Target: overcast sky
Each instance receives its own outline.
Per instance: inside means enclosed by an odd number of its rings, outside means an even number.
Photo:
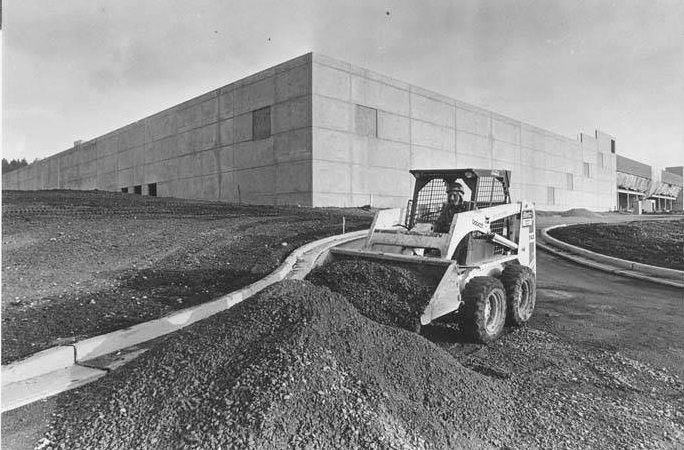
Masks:
[[[40,159],[71,147],[76,139],[88,140],[193,97],[309,51],[316,51],[573,138],[581,131],[590,134],[597,128],[616,137],[618,154],[659,166],[684,165],[684,1],[493,0],[451,1],[385,0],[344,1],[110,0],[4,0],[3,5],[3,112],[2,157]]]

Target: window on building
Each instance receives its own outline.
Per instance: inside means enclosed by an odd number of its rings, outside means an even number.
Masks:
[[[583,175],[588,178],[591,176],[590,169],[590,163],[584,162],[583,165]]]
[[[151,196],[157,196],[157,183],[152,183],[148,184],[148,195]]]
[[[566,188],[569,190],[574,190],[574,183],[573,174],[571,173],[566,173]]]
[[[267,107],[256,110],[252,112],[253,140],[259,140],[269,138],[271,135],[271,107],[267,105]]]
[[[614,139],[611,139],[611,153],[614,154],[615,154],[616,150],[616,143]]]
[[[137,185],[133,187],[134,191],[134,194],[141,195],[142,195],[142,185]]]
[[[122,187],[121,190],[122,193],[128,193],[128,187]]]
[[[550,205],[555,205],[555,188],[553,187],[548,186],[547,189],[547,204]]]
[[[374,137],[378,137],[377,128],[377,109],[367,107],[360,105],[356,105],[355,118],[355,127],[356,133],[363,136]]]
[[[597,164],[599,168],[604,168],[604,155],[601,153],[597,153]]]

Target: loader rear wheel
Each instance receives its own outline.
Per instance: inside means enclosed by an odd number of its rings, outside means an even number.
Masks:
[[[503,285],[498,279],[491,277],[475,277],[469,281],[464,290],[462,296],[464,303],[462,307],[461,322],[461,328],[466,336],[476,342],[487,343],[496,339],[503,332],[506,316],[506,295]]]
[[[529,267],[518,265],[509,265],[503,270],[502,277],[502,281],[506,291],[507,303],[507,324],[515,326],[521,326],[528,322],[532,315],[536,301],[536,278],[534,273]]]

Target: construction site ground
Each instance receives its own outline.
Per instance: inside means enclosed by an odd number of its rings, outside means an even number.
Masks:
[[[605,255],[640,263],[680,270],[684,270],[684,218],[665,221],[637,221],[615,224],[582,224],[566,227],[557,228],[550,231],[550,235],[564,242],[590,250]]]
[[[372,298],[387,305],[412,293],[420,297],[424,285],[413,281],[410,274],[371,266],[340,270],[333,267],[310,282],[289,282],[278,285],[232,309],[170,336],[138,359],[92,384],[3,415],[2,448],[51,448],[171,448],[179,443],[186,448],[525,448],[679,448],[684,444],[683,389],[684,363],[681,290],[596,272],[540,252],[538,258],[538,304],[529,327],[510,331],[490,347],[464,342],[455,326],[449,321],[422,329],[420,335],[403,330],[405,323],[386,323],[382,311],[370,310]],[[577,210],[569,215],[539,214],[538,226],[572,222],[633,220],[619,215],[598,216]],[[3,251],[3,295],[7,284]],[[3,213],[3,250],[7,216]],[[353,287],[363,273],[363,284]],[[369,217],[361,213],[359,225]]]
[[[21,192],[2,192],[2,365],[47,348],[119,329],[160,317],[171,311],[208,301],[245,286],[268,275],[296,248],[308,242],[342,232],[344,216],[346,231],[368,228],[373,214],[363,209],[322,209],[287,207],[238,206],[215,202],[190,201],[104,192],[55,191]]]

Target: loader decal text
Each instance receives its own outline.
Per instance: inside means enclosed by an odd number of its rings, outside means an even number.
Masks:
[[[522,221],[522,227],[532,227],[533,223],[534,214],[532,210],[524,210],[521,215]]]

